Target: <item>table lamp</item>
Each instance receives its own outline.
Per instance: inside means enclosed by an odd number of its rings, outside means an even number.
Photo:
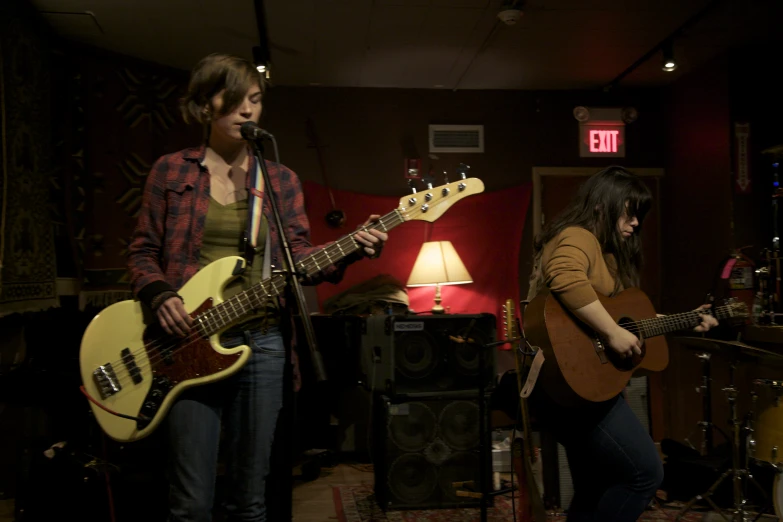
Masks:
[[[436,287],[434,300],[435,304],[431,310],[433,314],[444,314],[444,308],[441,304],[441,285],[450,285],[472,283],[472,278],[450,241],[434,241],[423,243],[407,282],[407,287],[432,286]]]

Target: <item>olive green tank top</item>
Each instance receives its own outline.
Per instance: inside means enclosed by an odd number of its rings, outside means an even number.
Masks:
[[[199,268],[203,268],[210,263],[227,256],[244,256],[243,238],[248,216],[248,203],[247,199],[223,205],[210,196],[208,211],[205,222],[199,261]],[[256,255],[252,266],[228,285],[223,292],[223,299],[227,299],[247,289],[261,281],[264,261],[266,238],[269,231],[267,218],[263,214],[258,233]],[[267,327],[273,324],[278,324],[279,312],[276,300],[270,300],[255,314],[239,321],[230,331],[240,331],[256,327]]]

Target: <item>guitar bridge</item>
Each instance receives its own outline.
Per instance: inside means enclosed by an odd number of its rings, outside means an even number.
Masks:
[[[122,388],[110,362],[106,364],[99,366],[93,373],[93,377],[103,400],[119,392]]]
[[[596,352],[601,362],[601,364],[605,364],[609,362],[606,353],[605,348],[601,339],[596,337],[594,340],[594,344]]]

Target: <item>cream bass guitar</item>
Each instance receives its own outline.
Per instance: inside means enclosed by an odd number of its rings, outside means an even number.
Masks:
[[[219,344],[219,335],[232,325],[250,316],[267,300],[281,294],[286,284],[286,275],[277,274],[228,299],[222,299],[223,291],[229,283],[243,272],[246,262],[241,256],[222,258],[204,267],[179,290],[194,324],[188,337],[180,338],[166,335],[148,309],[135,300],[118,302],[104,309],[90,322],[83,336],[80,349],[80,366],[83,392],[88,398],[95,417],[102,430],[115,441],[127,442],[145,438],[157,428],[176,399],[186,389],[224,379],[238,372],[249,358],[251,350],[246,344],[228,350]],[[370,226],[386,232],[407,221],[416,220],[434,222],[455,203],[466,197],[483,192],[483,182],[476,178],[467,178],[400,198],[399,206]],[[360,245],[354,239],[352,232],[298,262],[297,271],[308,276],[360,249]]]

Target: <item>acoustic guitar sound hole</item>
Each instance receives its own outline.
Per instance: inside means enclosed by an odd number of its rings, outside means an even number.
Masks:
[[[606,348],[606,354],[612,364],[620,371],[631,371],[640,364],[646,353],[646,348],[642,339],[641,355],[634,354],[632,357],[623,357],[617,353],[607,345]],[[627,330],[631,331],[635,336],[640,337],[633,319],[623,317],[618,322],[618,324]]]

